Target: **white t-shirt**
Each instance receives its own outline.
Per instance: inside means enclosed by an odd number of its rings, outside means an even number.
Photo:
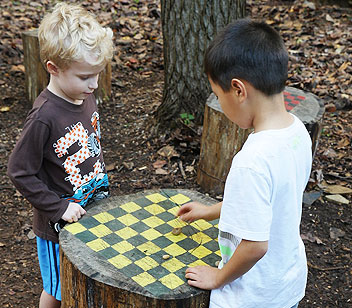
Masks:
[[[311,148],[311,140],[304,124],[295,116],[294,123],[287,128],[276,130],[267,130],[251,134],[248,138],[240,152],[234,157],[230,171],[226,181],[224,195],[219,224],[219,242],[222,258],[221,268],[230,258],[242,239],[254,241],[268,241],[268,252],[248,272],[232,282],[211,292],[210,308],[290,308],[303,298],[307,279],[307,268],[305,250],[300,235],[300,224],[302,209],[302,196],[310,175],[312,159]]]

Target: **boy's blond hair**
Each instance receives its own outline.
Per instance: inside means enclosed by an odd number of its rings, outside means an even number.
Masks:
[[[53,61],[56,65],[62,69],[66,69],[72,62],[86,60],[89,55],[90,64],[96,66],[106,65],[111,59],[113,54],[112,29],[102,27],[92,15],[79,5],[71,5],[64,3],[58,3],[54,8],[53,12],[46,15],[40,25],[38,33],[41,59],[45,66],[48,60]],[[95,62],[92,64],[92,55]]]

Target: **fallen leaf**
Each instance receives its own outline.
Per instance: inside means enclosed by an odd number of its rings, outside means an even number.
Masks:
[[[316,243],[320,245],[320,244],[324,244],[323,243],[318,237],[313,235],[313,234],[309,232],[305,235],[306,234],[301,234],[302,241],[303,240],[307,240],[313,243]]]
[[[326,20],[330,22],[335,22],[333,18],[328,14],[326,16]]]
[[[133,169],[134,165],[134,163],[132,162],[123,162],[123,165],[126,169],[131,170]]]
[[[168,173],[169,172],[165,170],[160,168],[161,169],[156,169],[155,173],[159,175],[167,175]]]
[[[346,232],[338,228],[332,227],[330,229],[330,238],[335,239],[337,239],[341,237],[345,236]]]
[[[10,107],[6,106],[4,106],[0,108],[0,112],[8,112],[10,109]]]
[[[307,205],[311,205],[321,196],[321,192],[319,191],[314,191],[312,192],[305,192],[303,196],[303,203]]]
[[[107,165],[106,166],[106,170],[107,172],[112,171],[116,168],[116,164],[115,163],[111,163]]]
[[[334,202],[341,204],[349,204],[349,200],[338,194],[334,195],[327,195],[326,198],[327,199]]]
[[[30,230],[27,235],[28,239],[31,240],[35,238],[36,238],[36,236],[33,231],[34,230]]]
[[[331,185],[324,188],[324,192],[334,195],[335,194],[350,194],[352,193],[352,189],[349,188],[344,186],[338,185]]]
[[[194,166],[186,166],[185,171],[188,172],[193,172],[194,170]]]
[[[24,65],[14,65],[12,66],[10,71],[19,72],[23,72],[23,73],[25,72],[25,68]]]
[[[173,146],[168,145],[158,150],[160,151],[156,152],[160,155],[169,159],[173,157],[178,157],[181,155],[177,153]]]
[[[163,167],[167,162],[164,160],[158,160],[153,163],[153,167],[156,169],[159,169]]]
[[[344,148],[350,145],[350,141],[349,138],[346,137],[342,139],[338,142],[337,146],[337,150],[338,149]]]

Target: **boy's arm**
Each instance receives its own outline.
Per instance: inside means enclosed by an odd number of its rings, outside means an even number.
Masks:
[[[192,268],[188,268],[186,271],[186,276],[189,285],[203,289],[209,290],[218,288],[238,278],[250,270],[265,254],[268,248],[268,242],[266,241],[261,242],[242,240],[229,261],[224,265],[222,269],[206,266],[199,266]]]
[[[181,206],[177,214],[181,220],[188,222],[192,222],[199,219],[204,219],[208,221],[210,221],[219,218],[222,204],[222,202],[220,202],[211,206],[209,206],[202,204],[198,202],[191,202]]]
[[[42,166],[43,156],[43,150],[49,135],[49,130],[46,125],[38,121],[27,121],[20,138],[13,151],[9,159],[8,168],[7,173],[17,189],[33,206],[42,211],[47,213],[49,219],[53,222],[58,222],[68,208],[69,203],[67,200],[59,198],[57,194],[49,189],[46,184],[41,181],[37,176]]]

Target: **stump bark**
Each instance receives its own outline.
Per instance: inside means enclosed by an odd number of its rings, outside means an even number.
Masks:
[[[24,54],[25,80],[26,91],[29,102],[33,103],[42,90],[48,85],[49,79],[49,75],[40,59],[38,32],[37,28],[34,30],[26,31],[22,33],[23,48]],[[98,101],[102,101],[111,97],[111,64],[108,64],[100,74],[97,88],[94,93]]]
[[[173,289],[160,291],[142,286],[129,277],[136,275],[148,275],[135,269],[140,260],[136,248],[131,246],[137,246],[136,240],[144,232],[155,232],[154,228],[147,228],[133,238],[129,238],[126,234],[132,230],[137,230],[132,222],[138,225],[143,222],[141,209],[134,212],[137,203],[130,202],[141,198],[145,200],[146,195],[161,192],[157,191],[147,191],[130,195],[112,197],[89,206],[87,213],[79,222],[88,229],[90,227],[95,228],[95,234],[100,234],[98,240],[112,241],[112,233],[103,236],[101,233],[107,226],[113,230],[111,222],[104,221],[103,215],[115,215],[114,220],[123,221],[117,212],[120,207],[129,210],[129,231],[123,229],[120,234],[117,230],[115,233],[126,237],[125,241],[130,241],[131,249],[128,253],[121,252],[115,255],[119,260],[114,267],[108,259],[111,247],[105,247],[103,252],[94,250],[88,241],[88,230],[80,230],[76,233],[66,227],[60,233],[60,259],[62,308],[99,308],[108,308],[112,307],[127,308],[205,308],[209,305],[210,292],[190,287],[186,282]],[[177,192],[185,195],[194,200],[209,205],[216,203],[216,201],[198,192],[187,190],[177,190]],[[132,263],[124,268],[120,261],[128,255]],[[102,218],[102,224],[98,225],[91,224],[92,219],[98,215]],[[160,276],[152,278],[161,278],[163,268],[160,264],[155,273]],[[217,227],[215,234],[206,233],[212,237],[217,235]],[[138,219],[134,219],[130,216],[135,214]],[[180,264],[174,256],[175,264]],[[148,246],[153,246],[152,242],[148,242]],[[153,259],[153,254],[148,256]],[[149,275],[154,275],[149,271]]]
[[[198,169],[197,174],[197,182],[205,191],[217,194],[222,194],[224,189],[225,181],[230,168],[234,155],[239,151],[246,140],[251,130],[243,130],[226,118],[214,94],[211,94],[206,103],[201,144],[201,149]],[[297,116],[305,125],[312,139],[312,154],[315,155],[318,144],[322,126],[323,115],[325,110],[324,103],[313,94],[297,89],[290,87],[286,87],[284,93],[286,109]]]

